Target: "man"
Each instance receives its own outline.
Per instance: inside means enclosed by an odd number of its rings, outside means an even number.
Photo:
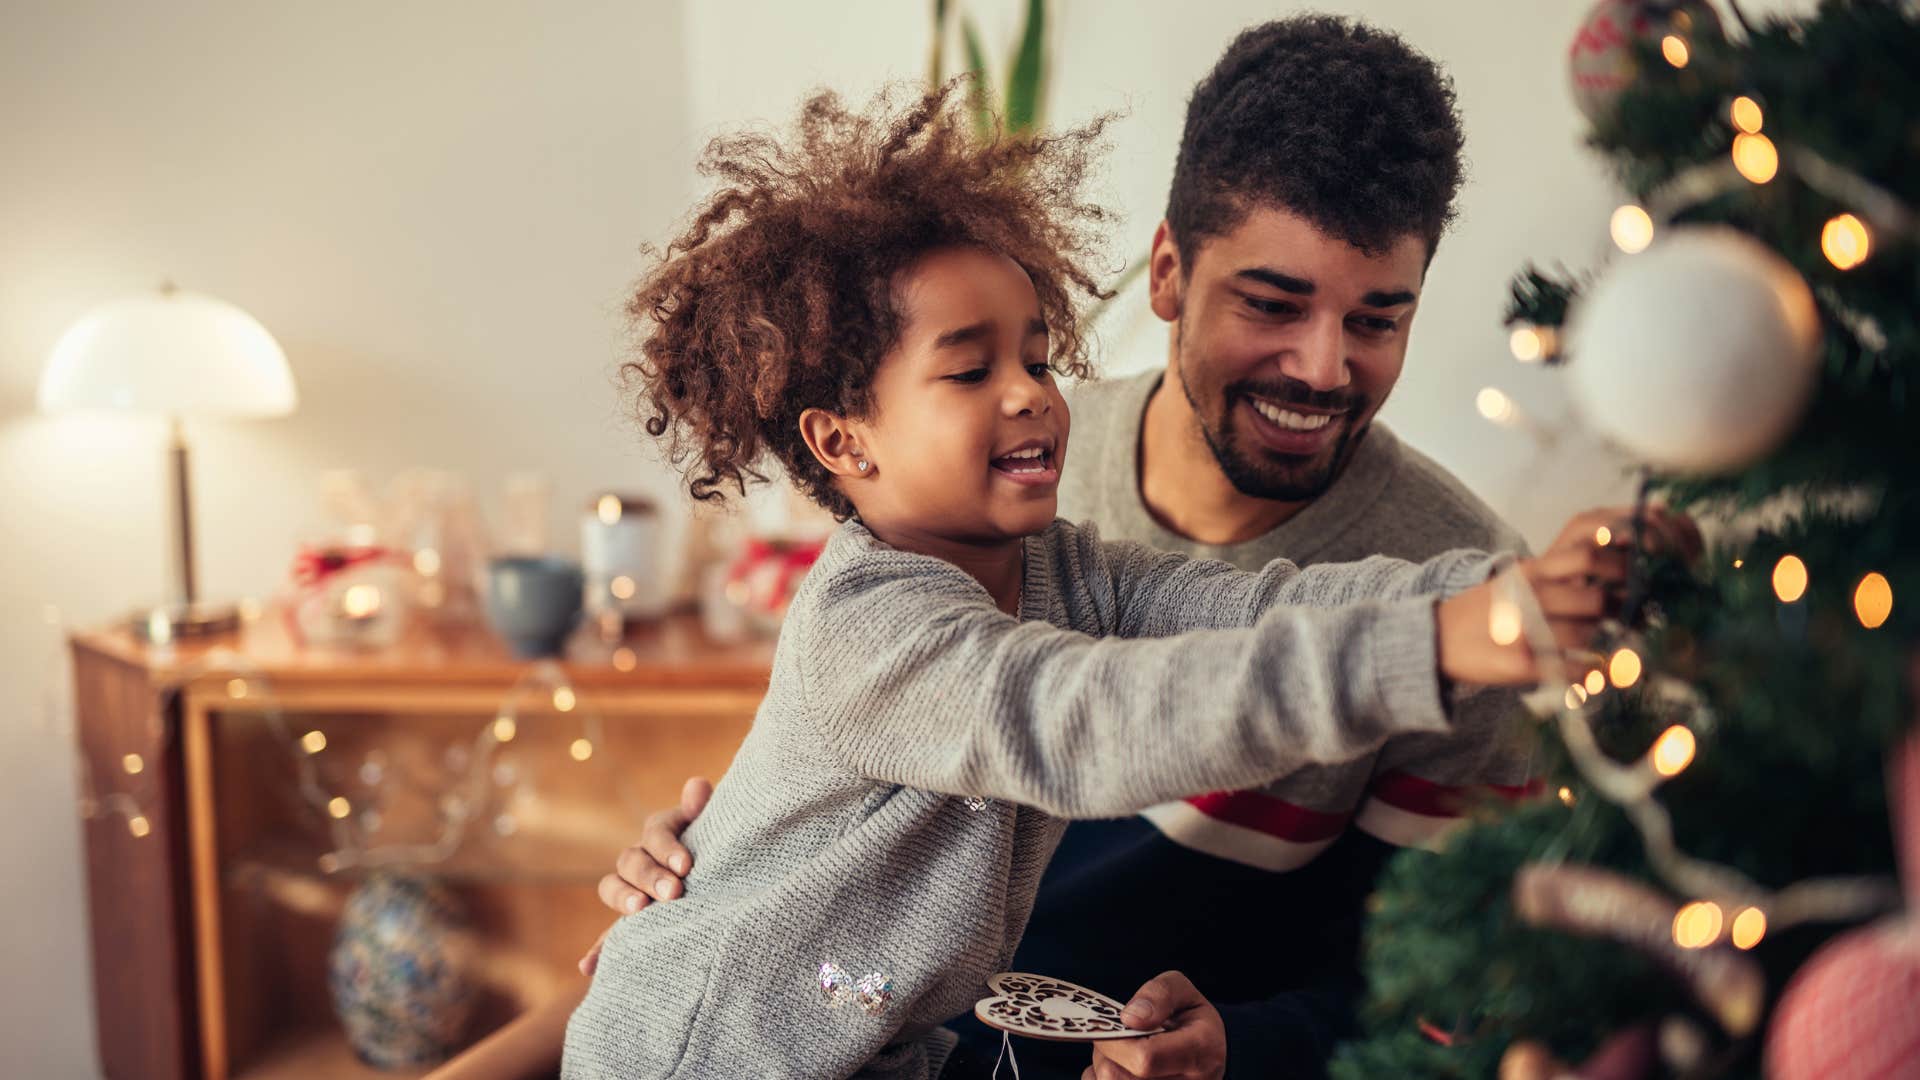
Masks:
[[[1239,35],[1191,97],[1166,214],[1155,235],[1148,270],[1152,310],[1171,325],[1166,369],[1080,388],[1073,398],[1072,462],[1059,490],[1061,516],[1096,523],[1103,535],[1256,568],[1279,556],[1305,564],[1382,554],[1416,561],[1457,546],[1517,551],[1520,539],[1455,479],[1373,420],[1399,376],[1425,276],[1462,180],[1462,134],[1449,79],[1396,36],[1340,17],[1304,16],[1266,24]],[[1261,791],[1214,793],[1155,808],[1134,819],[1071,824],[1044,883],[1015,967],[1119,993],[1137,986],[1140,1026],[1167,1025],[1168,1034],[1097,1045],[1089,1068],[1086,1047],[1020,1042],[1024,1075],[1267,1077],[1318,1075],[1338,1040],[1350,1033],[1361,984],[1357,956],[1366,897],[1384,860],[1401,846],[1430,844],[1478,792],[1518,795],[1529,778],[1528,742],[1508,722],[1513,699],[1486,693],[1459,706],[1453,734],[1392,741],[1367,760],[1303,770]],[[602,897],[618,911],[679,892],[662,867],[684,873],[689,855],[672,839],[704,801],[704,782],[690,783],[685,806],[658,818],[602,884]],[[1000,1037],[967,1018],[960,1061],[991,1066]]]

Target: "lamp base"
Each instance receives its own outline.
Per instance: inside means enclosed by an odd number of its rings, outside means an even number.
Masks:
[[[199,602],[191,604],[168,604],[136,611],[130,617],[131,628],[136,636],[151,644],[169,644],[177,641],[233,633],[240,627],[241,619],[237,604]]]

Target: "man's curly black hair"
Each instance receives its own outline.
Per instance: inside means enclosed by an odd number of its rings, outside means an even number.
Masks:
[[[1410,233],[1426,239],[1428,260],[1454,216],[1454,200],[1463,179],[1463,136],[1452,81],[1435,62],[1412,49],[1397,35],[1339,16],[1305,15],[1262,24],[1238,35],[1190,98],[1166,215],[1185,268],[1205,241],[1231,231],[1255,207],[1278,207],[1303,216],[1324,232],[1375,255]]]

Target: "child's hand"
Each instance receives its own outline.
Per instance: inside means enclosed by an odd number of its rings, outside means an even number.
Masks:
[[[653,901],[672,900],[680,895],[684,875],[691,870],[692,854],[679,842],[679,836],[704,809],[714,790],[711,782],[701,777],[691,777],[684,784],[680,805],[651,814],[644,827],[640,842],[622,851],[616,860],[615,871],[602,877],[597,890],[603,903],[620,915],[637,913]],[[605,936],[604,932],[578,964],[583,974],[593,974]]]
[[[1516,564],[1537,599],[1563,654],[1590,649],[1602,619],[1617,614],[1624,596],[1633,544],[1633,515],[1631,509],[1600,509],[1575,516],[1543,555]],[[1540,663],[1514,621],[1501,628],[1514,635],[1503,643],[1495,640],[1494,611],[1499,585],[1491,581],[1442,601],[1436,608],[1440,670],[1451,680],[1489,685],[1529,685],[1540,681]],[[1656,507],[1647,509],[1641,523],[1645,550],[1677,554],[1689,560],[1702,548],[1699,532],[1687,517]]]

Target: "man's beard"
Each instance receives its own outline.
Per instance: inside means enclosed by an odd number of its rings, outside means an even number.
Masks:
[[[1221,390],[1219,415],[1209,417],[1185,371],[1181,383],[1202,435],[1226,477],[1242,495],[1285,502],[1299,502],[1316,498],[1329,489],[1348,463],[1366,431],[1366,425],[1354,422],[1354,417],[1370,417],[1368,400],[1350,390],[1318,391],[1295,379],[1250,379],[1233,382]],[[1292,404],[1311,409],[1340,411],[1341,415],[1331,421],[1345,426],[1329,453],[1325,449],[1311,458],[1280,454],[1259,446],[1242,446],[1232,419],[1239,402],[1253,395],[1280,405]]]

